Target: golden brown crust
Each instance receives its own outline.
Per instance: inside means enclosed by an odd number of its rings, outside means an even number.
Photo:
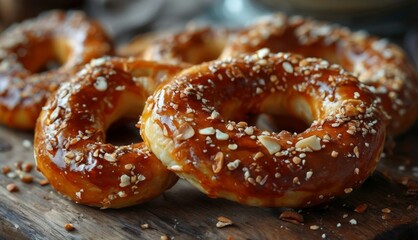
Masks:
[[[0,123],[16,128],[25,129],[33,129],[39,113],[49,94],[57,89],[59,85],[92,59],[111,53],[112,47],[110,42],[103,29],[98,23],[88,20],[83,13],[75,11],[71,12],[52,11],[41,15],[37,18],[26,21],[11,27],[0,35]],[[58,69],[41,72],[43,67],[51,60],[55,60],[63,64]]]
[[[226,45],[221,58],[228,57],[243,53],[250,53],[262,48],[267,48],[274,52],[292,52],[309,57],[317,57],[325,59],[330,62],[339,64],[345,69],[354,73],[361,81],[369,86],[370,90],[380,98],[385,111],[391,118],[388,128],[388,134],[399,134],[408,129],[415,121],[418,115],[418,105],[415,99],[418,95],[418,77],[405,53],[397,46],[384,39],[370,36],[365,31],[353,32],[347,28],[328,23],[303,18],[299,16],[293,16],[289,17],[283,14],[279,14],[264,18],[238,32],[236,38]]]
[[[177,179],[175,175],[168,171],[143,143],[138,143],[125,146],[115,146],[106,142],[106,129],[115,121],[123,117],[136,117],[140,115],[146,100],[158,83],[163,81],[183,69],[177,66],[158,64],[137,59],[101,58],[93,61],[87,65],[69,82],[64,83],[48,101],[41,113],[36,126],[34,144],[37,167],[45,176],[56,190],[76,202],[93,206],[117,208],[137,204],[154,197],[173,185]]]
[[[285,53],[271,54],[264,48],[253,55],[206,63],[185,70],[164,86],[159,89],[148,100],[142,116],[141,135],[154,154],[171,170],[187,180],[212,197],[220,197],[255,206],[278,206],[301,207],[314,205],[350,192],[361,184],[374,170],[382,152],[386,130],[385,119],[381,110],[377,107],[376,98],[356,78],[345,71],[339,66],[320,59],[310,58],[304,59],[299,56]],[[267,113],[272,115],[287,114],[304,120],[310,127],[301,133],[295,134],[285,131],[278,133],[263,131],[240,120],[248,113],[252,114]]]
[[[145,60],[159,61],[171,63],[180,63],[184,62],[194,64],[198,64],[207,61],[213,60],[218,58],[230,36],[232,31],[221,28],[205,27],[188,27],[183,31],[170,34],[164,34],[149,43],[141,55]],[[143,43],[140,37],[136,42]],[[135,40],[131,45],[135,45]]]

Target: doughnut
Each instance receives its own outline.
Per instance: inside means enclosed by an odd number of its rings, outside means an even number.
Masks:
[[[77,203],[104,208],[120,208],[140,203],[155,197],[173,185],[177,179],[176,175],[167,170],[161,163],[148,149],[143,142],[122,146],[116,146],[106,142],[106,130],[113,123],[122,118],[132,117],[137,118],[140,114],[147,98],[158,83],[164,81],[182,69],[178,66],[168,65],[134,59],[116,58],[99,58],[88,64],[68,82],[63,83],[56,93],[51,96],[40,114],[35,131],[34,150],[37,167],[49,181],[53,188],[65,196]]]
[[[177,33],[165,34],[153,41],[143,50],[142,57],[146,60],[167,62],[168,63],[179,63],[184,62],[192,64],[196,64],[207,61],[217,59],[223,50],[226,43],[231,32],[225,29],[208,27],[187,27],[185,30]],[[137,42],[141,43],[140,38]]]
[[[92,59],[112,52],[112,46],[102,27],[97,22],[89,21],[83,13],[76,11],[71,12],[53,11],[41,15],[37,18],[25,21],[12,26],[0,34],[0,124],[19,129],[33,129],[38,115],[47,98],[59,85]],[[57,68],[48,70],[48,65],[55,61],[62,65]]]
[[[339,66],[317,58],[306,58],[288,53],[271,54],[267,49],[262,49],[255,54],[204,63],[184,70],[153,94],[147,101],[141,119],[141,134],[144,141],[167,168],[188,181],[210,197],[224,198],[248,205],[267,207],[303,207],[316,205],[350,192],[361,184],[374,170],[379,160],[383,148],[386,131],[385,115],[378,105],[376,97],[350,73]],[[290,115],[304,121],[309,127],[302,132],[293,134],[285,130],[276,133],[260,129],[241,120],[246,114]]]
[[[282,13],[276,15],[265,17],[238,32],[235,38],[226,45],[221,57],[222,58],[238,55],[242,53],[250,53],[262,48],[267,48],[275,52],[293,52],[309,57],[318,57],[340,65],[347,70],[351,71],[379,97],[386,113],[390,116],[388,131],[389,135],[397,135],[407,130],[415,121],[418,115],[418,104],[415,100],[418,95],[418,77],[406,55],[399,47],[385,39],[381,39],[368,35],[365,31],[352,32],[348,28],[296,16],[288,17]]]

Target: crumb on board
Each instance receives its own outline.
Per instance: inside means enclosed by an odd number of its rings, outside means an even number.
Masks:
[[[70,223],[68,223],[64,225],[65,230],[68,231],[74,231],[75,229],[75,227]]]
[[[217,218],[218,222],[217,221],[216,226],[217,228],[221,228],[232,225],[233,223],[231,219],[230,221],[230,219],[223,216],[220,216]]]
[[[19,189],[16,184],[12,183],[10,185],[9,183],[6,187],[6,189],[10,192],[18,192],[19,190]]]
[[[304,216],[296,212],[292,211],[284,211],[280,214],[279,218],[284,221],[289,222],[296,224],[300,224],[300,223],[304,222]]]

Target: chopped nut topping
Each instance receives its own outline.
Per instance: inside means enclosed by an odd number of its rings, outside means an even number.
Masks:
[[[241,161],[238,159],[234,160],[233,162],[229,162],[227,165],[227,168],[231,171],[236,169],[239,165]]]
[[[215,134],[215,129],[212,127],[206,127],[208,128],[199,129],[199,134],[204,135],[211,135]]]
[[[348,194],[352,192],[354,190],[351,188],[345,188],[344,191],[347,195]]]
[[[292,161],[294,162],[292,163],[298,164],[296,165],[300,164],[301,160],[300,158],[295,156],[296,157],[293,157]]]
[[[214,173],[219,173],[221,170],[223,166],[224,160],[224,154],[222,152],[218,152],[215,156],[214,160],[214,164],[212,165],[212,169]]]
[[[293,73],[293,66],[288,62],[283,62],[282,65],[284,70],[288,73]]]
[[[320,141],[316,135],[312,135],[311,137],[305,138],[301,140],[296,143],[295,147],[298,148],[304,149],[305,148],[309,148],[312,150],[317,151],[321,149],[321,146]]]
[[[281,146],[280,145],[274,137],[266,136],[262,136],[264,135],[256,137],[258,138],[258,139],[261,143],[268,151],[272,156],[274,154],[281,150]]]
[[[107,161],[112,162],[116,162],[117,158],[116,160],[116,155],[115,153],[109,154],[110,153],[105,153],[104,155],[104,159]]]
[[[125,174],[121,176],[120,182],[119,186],[121,187],[125,187],[130,185],[131,184],[130,179],[131,178],[127,175]]]
[[[106,78],[105,78],[101,76],[99,76],[98,78],[97,76],[95,83],[94,82],[94,87],[99,91],[106,91],[108,86],[108,84]]]
[[[332,151],[331,156],[334,158],[338,157],[339,153],[335,151]]]
[[[307,181],[312,177],[313,173],[312,171],[308,171],[307,173],[306,171],[306,175],[305,180]]]
[[[232,150],[236,150],[238,147],[238,145],[236,144],[229,144],[228,147],[228,149]]]
[[[182,171],[183,169],[183,167],[179,165],[171,165],[173,166],[169,166],[168,169],[175,172],[178,171]]]
[[[221,131],[217,129],[216,130],[216,139],[221,140],[227,140],[229,139],[229,135],[228,134]]]
[[[281,213],[279,218],[284,221],[290,222],[295,224],[299,224],[305,221],[303,215],[300,214],[296,212],[292,211],[285,211]]]
[[[194,136],[195,132],[193,128],[188,123],[184,123],[179,129],[179,135],[177,137],[178,140],[186,140]]]
[[[355,155],[356,155],[357,158],[359,158],[359,151],[357,146],[355,146],[353,150]]]

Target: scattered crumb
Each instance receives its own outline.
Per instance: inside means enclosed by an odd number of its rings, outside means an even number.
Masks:
[[[6,189],[10,192],[18,192],[19,190],[19,189],[16,184],[12,183],[10,185],[9,183],[6,187]]]
[[[344,214],[342,218],[344,219],[348,217],[348,214]]]
[[[31,172],[31,171],[33,168],[33,164],[31,163],[23,163],[22,166],[22,170],[26,172],[27,173]]]
[[[20,177],[21,182],[29,184],[33,182],[33,178],[32,175],[24,174],[26,175],[21,176],[21,179]]]
[[[65,230],[68,231],[74,231],[75,229],[75,227],[70,223],[68,223],[64,225]]]
[[[23,147],[27,148],[31,148],[32,146],[32,144],[30,140],[26,139],[22,141],[22,143]]]
[[[39,183],[41,186],[45,186],[49,184],[49,181],[46,179],[42,179],[44,180],[40,180]]]
[[[337,223],[337,225],[336,225],[338,228],[341,227],[341,223]]]
[[[320,236],[324,239],[326,238],[326,234],[325,233]]]
[[[388,214],[391,213],[391,209],[387,208],[385,208],[381,209],[381,212],[384,213]]]
[[[216,227],[221,228],[232,225],[233,223],[230,219],[223,216],[221,216],[217,218],[218,222],[216,223]]]
[[[167,235],[163,235],[159,238],[162,240],[169,240],[169,237]]]
[[[360,204],[353,210],[358,213],[363,213],[367,210],[368,206],[366,203],[361,203],[363,204]]]
[[[317,225],[311,225],[310,228],[312,230],[318,230],[320,227]]]
[[[352,219],[348,222],[352,225],[357,225],[357,220],[356,219]]]
[[[389,213],[386,213],[382,214],[381,218],[384,220],[388,220],[391,219],[391,215]]]
[[[289,222],[296,224],[300,224],[300,223],[304,222],[304,216],[296,212],[292,211],[285,211],[280,214],[279,218],[284,221]]]
[[[141,229],[149,229],[149,224],[145,223],[146,224],[142,224],[140,225]]]
[[[11,168],[8,166],[3,166],[2,168],[2,172],[3,174],[7,174],[11,172]]]

